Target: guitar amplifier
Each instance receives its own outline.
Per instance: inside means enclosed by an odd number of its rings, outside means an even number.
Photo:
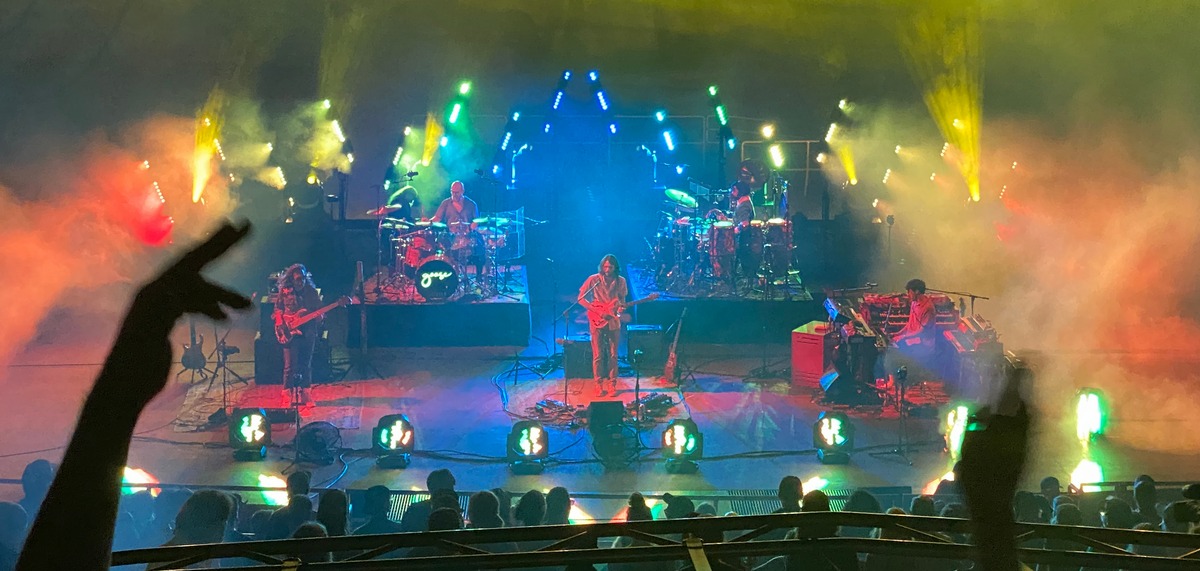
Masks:
[[[283,385],[283,346],[276,341],[273,332],[265,336],[261,332],[255,336],[254,368],[254,379],[256,385]],[[327,331],[322,330],[315,346],[312,361],[313,384],[329,383],[332,379],[332,366],[331,349]]]
[[[563,362],[565,377],[569,379],[576,378],[589,378],[593,377],[591,339],[589,334],[567,336],[563,342],[564,355]]]
[[[626,332],[626,358],[632,365],[635,351],[642,350],[642,355],[636,366],[640,369],[643,376],[648,374],[655,375],[661,374],[661,370],[664,366],[666,361],[666,350],[662,325],[628,325]]]

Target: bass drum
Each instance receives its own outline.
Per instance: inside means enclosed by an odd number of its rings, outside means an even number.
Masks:
[[[417,291],[426,301],[438,301],[447,300],[455,294],[458,288],[460,280],[460,272],[453,260],[444,255],[435,255],[422,260],[416,271],[414,278]]]

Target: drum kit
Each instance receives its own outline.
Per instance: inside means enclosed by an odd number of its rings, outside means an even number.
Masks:
[[[470,293],[485,299],[501,293],[507,279],[501,279],[498,260],[518,225],[509,218],[494,216],[477,217],[470,223],[447,224],[422,220],[413,222],[386,216],[402,207],[385,206],[367,212],[379,218],[380,237],[390,242],[393,262],[385,266],[381,262],[373,290],[379,301],[410,303],[454,301]]]
[[[711,192],[707,200],[699,200],[683,190],[665,189],[665,198],[670,210],[662,212],[652,247],[657,285],[662,290],[680,295],[737,294],[740,286],[745,285],[753,292],[773,296],[777,289],[799,284],[798,272],[792,269],[792,235],[791,222],[784,218],[754,219],[745,227],[739,228],[728,212],[720,208],[700,209],[700,203],[721,204],[726,191]]]

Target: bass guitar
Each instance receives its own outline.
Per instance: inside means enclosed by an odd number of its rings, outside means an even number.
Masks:
[[[190,344],[183,345],[183,352],[180,362],[185,370],[200,371],[206,367],[207,361],[203,348],[204,339],[202,335],[197,335],[194,318],[189,318],[190,336]]]
[[[587,309],[587,313],[588,319],[592,327],[599,329],[605,328],[615,323],[624,322],[629,318],[622,312],[619,316],[617,312],[617,305],[619,300],[614,299],[604,303],[592,302]],[[625,304],[624,308],[632,307],[642,303],[658,299],[659,294],[655,292],[644,298]]]
[[[304,325],[321,317],[333,309],[359,303],[358,299],[348,296],[342,296],[336,302],[311,312],[302,309],[296,312],[288,314],[280,312],[275,316],[275,332],[277,340],[282,344],[287,344],[295,337],[302,334],[300,328]]]
[[[683,320],[686,314],[687,308],[685,307],[682,312],[676,326],[676,331],[668,353],[663,375],[665,381],[678,383],[676,376],[678,372],[677,367],[677,346],[679,341]]]

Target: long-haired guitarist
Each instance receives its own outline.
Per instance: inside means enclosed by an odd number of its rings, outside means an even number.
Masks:
[[[593,374],[601,395],[607,395],[606,382],[610,384],[614,395],[616,394],[616,380],[618,376],[618,348],[622,326],[620,316],[625,307],[625,302],[628,295],[628,287],[625,278],[620,275],[620,263],[614,255],[608,254],[601,259],[598,268],[598,273],[591,275],[581,286],[578,297],[579,303],[588,309],[590,334],[593,358]]]
[[[273,315],[277,333],[283,346],[285,398],[292,398],[291,390],[296,389],[295,396],[298,402],[311,402],[307,389],[312,385],[312,357],[323,318],[315,319],[299,327],[300,334],[282,336],[279,332],[285,320],[301,313],[313,312],[321,308],[322,300],[310,275],[304,265],[296,263],[287,268],[278,280],[279,291]]]

